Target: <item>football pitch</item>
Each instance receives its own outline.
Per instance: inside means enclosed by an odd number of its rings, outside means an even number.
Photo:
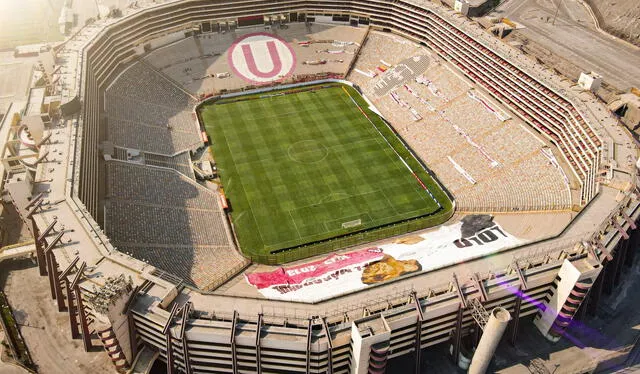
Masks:
[[[445,193],[407,150],[379,116],[369,110],[365,101],[352,86],[334,84],[230,98],[203,105],[200,114],[212,143],[212,151],[231,210],[231,218],[241,248],[247,256],[277,254],[331,239],[412,219],[446,215],[451,209],[451,202]]]

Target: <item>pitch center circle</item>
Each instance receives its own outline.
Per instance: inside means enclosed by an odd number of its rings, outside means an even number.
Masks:
[[[294,161],[305,164],[311,164],[323,161],[327,157],[329,152],[328,148],[318,141],[312,140],[303,140],[293,144],[288,147],[288,156]]]

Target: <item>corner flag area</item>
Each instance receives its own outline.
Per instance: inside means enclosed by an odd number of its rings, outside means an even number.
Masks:
[[[350,85],[326,84],[225,99],[205,104],[200,108],[200,115],[212,142],[212,150],[229,204],[231,219],[242,251],[256,262],[275,264],[286,262],[443,223],[452,215],[452,203],[444,192],[380,117],[368,108],[365,100]]]

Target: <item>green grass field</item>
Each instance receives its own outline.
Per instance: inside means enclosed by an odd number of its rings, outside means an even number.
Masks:
[[[297,247],[418,217],[431,216],[445,216],[451,212],[451,201],[378,116],[369,110],[363,98],[350,86],[332,85],[283,95],[265,94],[219,101],[201,106],[200,114],[212,142],[212,150],[231,209],[232,221],[243,252],[248,256],[276,254],[286,251],[297,251]],[[419,176],[431,193],[426,192],[409,169]]]

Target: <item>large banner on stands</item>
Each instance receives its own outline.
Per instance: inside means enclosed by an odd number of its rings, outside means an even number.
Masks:
[[[246,280],[268,299],[304,302],[316,302],[356,291],[409,274],[429,271],[495,253],[505,249],[521,245],[526,242],[508,233],[488,215],[470,215],[455,224],[444,226],[434,231],[419,235],[405,237],[385,245],[345,253],[329,255],[323,259],[289,267],[282,267],[270,272],[245,274]]]

